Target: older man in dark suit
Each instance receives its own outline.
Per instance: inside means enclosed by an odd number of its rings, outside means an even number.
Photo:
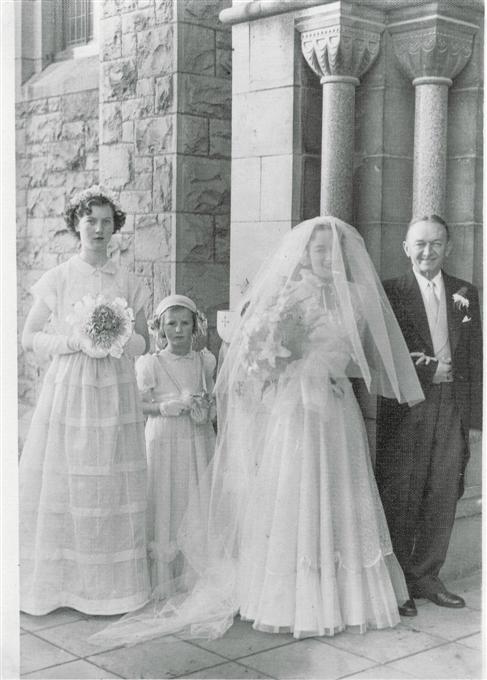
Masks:
[[[396,315],[417,370],[425,395],[425,401],[411,407],[386,399],[380,400],[378,414],[376,476],[395,552],[404,571],[411,598],[399,608],[402,615],[413,616],[417,613],[414,597],[425,597],[440,606],[463,607],[465,603],[461,597],[447,591],[438,575],[445,560],[455,516],[456,502],[463,492],[463,478],[469,454],[469,428],[481,428],[481,363],[482,343],[478,292],[472,284],[445,274],[442,267],[451,250],[448,227],[441,217],[431,215],[410,222],[403,246],[413,268],[404,276],[384,282],[384,287]]]

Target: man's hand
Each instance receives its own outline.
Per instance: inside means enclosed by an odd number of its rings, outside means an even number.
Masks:
[[[428,356],[423,352],[411,352],[410,355],[415,361],[415,365],[418,366],[423,364],[427,366],[430,362],[435,361],[436,363],[437,359],[436,358]]]
[[[452,373],[452,369],[451,362],[444,362],[439,359],[437,369],[433,378],[433,383],[447,382],[451,382],[453,378]]]

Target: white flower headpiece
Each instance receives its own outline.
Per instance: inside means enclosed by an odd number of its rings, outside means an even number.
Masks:
[[[76,208],[80,203],[85,202],[93,198],[103,197],[111,202],[115,210],[123,212],[116,195],[109,189],[103,185],[97,184],[89,187],[75,194],[69,202],[68,209]]]

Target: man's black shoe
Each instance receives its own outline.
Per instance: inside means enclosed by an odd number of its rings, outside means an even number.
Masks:
[[[422,596],[439,606],[453,608],[461,608],[465,607],[465,602],[463,598],[455,594],[448,592],[447,590],[429,594],[425,594]]]
[[[400,616],[412,617],[417,615],[417,609],[414,600],[411,598],[406,601],[398,607]]]

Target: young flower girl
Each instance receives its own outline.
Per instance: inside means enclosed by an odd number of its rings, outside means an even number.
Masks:
[[[111,236],[123,226],[125,217],[112,193],[98,185],[80,192],[70,203],[65,214],[66,224],[80,240],[80,253],[45,273],[32,288],[34,302],[26,321],[22,338],[23,348],[52,359],[46,375],[20,462],[20,591],[21,609],[29,614],[42,615],[65,605],[89,614],[108,615],[131,611],[143,605],[150,595],[145,541],[146,465],[142,412],[135,377],[133,357],[146,351],[148,336],[143,306],[147,293],[133,275],[108,259],[107,249]],[[50,333],[44,332],[50,320]]]
[[[204,521],[208,505],[208,476],[204,474],[214,451],[215,437],[212,422],[213,408],[211,396],[216,359],[208,350],[192,351],[193,339],[204,331],[204,319],[190,298],[180,295],[173,295],[161,300],[151,324],[157,341],[167,340],[167,347],[153,354],[140,357],[136,364],[137,382],[142,395],[144,412],[148,417],[146,428],[146,441],[148,460],[148,530],[150,571],[154,599],[164,598],[190,585],[192,573],[181,552],[181,524],[191,497],[197,513]]]

